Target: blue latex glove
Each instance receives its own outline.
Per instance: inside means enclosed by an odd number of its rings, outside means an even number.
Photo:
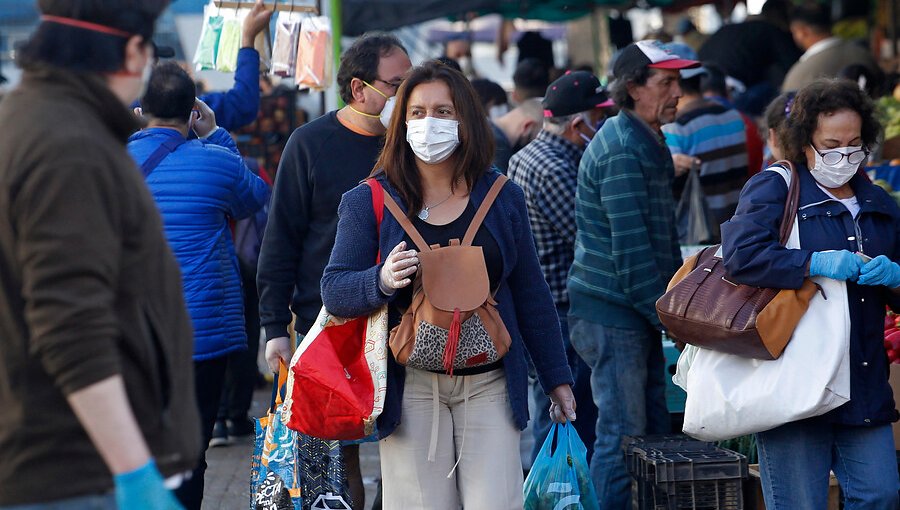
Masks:
[[[819,252],[813,252],[811,258],[809,271],[811,276],[822,276],[842,281],[847,280],[855,281],[858,277],[861,269],[864,263],[859,256],[846,250],[839,251]]]
[[[182,506],[168,489],[164,487],[163,479],[156,466],[155,462],[151,459],[147,464],[133,471],[120,474],[114,476],[115,494],[118,508],[133,510],[183,510]]]
[[[882,285],[891,288],[900,287],[900,265],[891,261],[886,255],[880,255],[863,265],[860,271],[860,277],[858,281],[859,285],[869,285],[873,286]]]

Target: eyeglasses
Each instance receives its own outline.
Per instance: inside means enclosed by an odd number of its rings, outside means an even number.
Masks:
[[[372,81],[375,81],[380,82],[389,86],[393,87],[395,91],[402,85],[404,80],[402,79],[394,81],[387,81],[377,78],[376,78]]]
[[[867,158],[869,151],[865,148],[861,148],[857,150],[847,153],[835,150],[822,152],[813,146],[812,147],[821,157],[824,164],[829,165],[837,165],[846,157],[849,164],[858,164]]]

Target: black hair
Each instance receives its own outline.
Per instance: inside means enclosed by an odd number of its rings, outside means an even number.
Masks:
[[[534,58],[526,58],[518,63],[514,72],[513,77],[514,86],[520,95],[519,100],[523,101],[530,98],[541,97],[545,94],[550,82],[550,77],[549,68],[541,60]]]
[[[471,84],[478,96],[483,107],[487,110],[489,105],[500,105],[507,104],[508,100],[506,92],[499,84],[490,80],[481,78],[471,79]]]
[[[378,77],[378,66],[381,58],[388,56],[397,49],[407,53],[399,39],[391,34],[380,32],[370,32],[363,35],[355,41],[353,45],[343,53],[336,79],[341,98],[347,105],[353,101],[351,86],[352,78],[358,78],[372,84]]]
[[[126,45],[130,37],[106,33],[49,21],[43,21],[28,41],[17,51],[17,64],[24,69],[47,65],[82,72],[106,73],[121,70],[124,63]],[[141,37],[145,44],[150,44],[156,20],[169,4],[169,0],[38,0],[38,8],[42,14],[72,19],[100,25]]]
[[[831,29],[831,19],[828,11],[822,6],[802,6],[794,9],[790,16],[791,23],[799,23],[808,26],[818,33],[825,34],[830,33]]]
[[[823,114],[831,114],[846,109],[857,113],[862,119],[861,135],[863,147],[873,147],[881,131],[881,126],[875,115],[875,108],[871,99],[852,82],[841,79],[820,79],[803,88],[797,93],[790,111],[778,132],[778,137],[781,141],[786,158],[796,163],[806,164],[805,150],[812,141],[812,136],[818,126],[819,116]]]
[[[880,98],[884,93],[885,75],[880,69],[872,69],[862,64],[852,64],[842,69],[838,74],[837,78],[844,78],[859,84],[862,78],[864,81],[864,90],[873,98]]]
[[[628,91],[628,84],[632,83],[639,86],[645,85],[655,70],[645,66],[630,70],[618,77],[610,84],[609,91],[610,97],[618,107],[633,110],[635,106],[634,100],[630,95]]]
[[[704,74],[705,73],[703,73],[696,75],[689,78],[680,78],[680,86],[684,94],[689,95],[701,95],[701,84]]]
[[[706,71],[702,76],[700,83],[700,89],[702,94],[711,93],[723,97],[728,97],[727,76],[723,69],[716,64],[711,62],[703,62],[703,66]]]
[[[792,108],[796,92],[786,92],[775,98],[767,107],[764,114],[766,129],[774,129],[777,133]]]
[[[792,11],[792,4],[787,0],[767,0],[761,8],[760,15],[764,18],[771,21],[780,21],[789,19]]]
[[[433,59],[456,70],[460,72],[464,72],[463,71],[458,61],[448,56],[444,55]]]
[[[172,61],[166,61],[155,66],[150,77],[146,91],[140,102],[143,112],[157,119],[175,120],[186,123],[189,119],[195,100],[196,85],[188,74],[176,63]]]

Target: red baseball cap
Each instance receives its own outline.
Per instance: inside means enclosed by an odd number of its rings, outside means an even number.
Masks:
[[[674,53],[662,43],[656,40],[642,40],[628,45],[616,59],[613,70],[614,77],[620,77],[635,70],[646,67],[650,68],[679,70],[699,67],[701,63],[695,60],[685,59]]]

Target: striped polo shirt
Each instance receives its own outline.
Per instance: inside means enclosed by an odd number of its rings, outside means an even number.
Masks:
[[[748,161],[745,124],[739,112],[708,99],[700,98],[689,103],[685,108],[680,109],[675,122],[662,126],[666,141],[672,154],[684,154],[697,157],[702,161],[700,168],[700,179],[708,206],[717,226],[731,218],[735,211],[740,193],[748,174]],[[674,187],[675,199],[679,199],[687,177],[683,175],[675,180]]]

